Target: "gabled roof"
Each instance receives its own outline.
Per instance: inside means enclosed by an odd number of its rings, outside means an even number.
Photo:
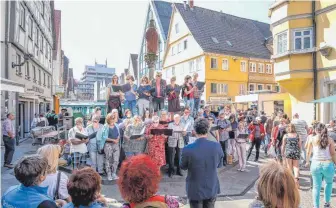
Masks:
[[[175,7],[182,17],[196,41],[205,52],[231,55],[235,56],[252,57],[257,58],[270,59],[271,54],[266,45],[266,39],[272,36],[269,24],[256,21],[227,14],[195,6],[191,11],[188,5],[186,10],[183,4],[179,3],[174,3]]]
[[[162,1],[158,0],[155,0],[154,3],[155,8],[158,16],[158,18],[161,24],[165,36],[165,40],[168,36],[168,33],[170,21],[172,10],[172,4],[169,2]]]
[[[138,54],[130,54],[130,58],[129,62],[130,60],[129,66],[129,68],[131,63],[132,65],[133,71],[135,80],[137,80],[138,76]]]

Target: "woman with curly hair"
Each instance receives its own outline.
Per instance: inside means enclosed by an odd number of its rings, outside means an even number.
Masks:
[[[257,186],[258,195],[257,199],[252,202],[249,206],[249,208],[285,208],[299,208],[300,200],[299,190],[296,186],[296,184],[291,172],[289,169],[274,161],[271,161],[262,166],[260,170],[260,175]]]
[[[160,168],[149,156],[142,154],[130,158],[123,162],[119,174],[120,177],[117,183],[121,194],[123,198],[127,203],[123,205],[123,208],[143,208],[147,207],[166,208],[178,208],[179,204],[177,200],[172,197],[168,196],[164,196],[156,195],[159,188],[159,185],[161,178]]]

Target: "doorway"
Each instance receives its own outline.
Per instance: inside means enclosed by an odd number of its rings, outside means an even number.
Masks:
[[[24,102],[19,102],[19,106],[18,125],[19,125],[18,128],[19,133],[18,135],[20,139],[23,138],[24,138],[25,127],[24,123],[25,107],[24,109],[25,105]]]

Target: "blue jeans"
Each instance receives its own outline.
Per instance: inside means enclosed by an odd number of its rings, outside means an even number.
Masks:
[[[125,152],[126,158],[127,158],[141,154],[142,153],[134,152]]]
[[[132,115],[137,115],[137,111],[136,104],[137,103],[136,100],[130,100],[132,101],[125,100],[124,103],[124,109],[128,109],[132,111]]]
[[[200,107],[200,98],[194,98],[194,110],[193,115],[196,117],[198,113],[198,111]]]
[[[334,166],[333,162],[321,162],[313,160],[310,168],[313,180],[313,199],[314,207],[319,208],[320,202],[320,194],[323,178],[325,181],[324,196],[325,202],[330,203],[332,191],[332,187],[333,179],[335,172]]]
[[[185,104],[185,108],[186,107],[188,106],[190,109],[190,114],[193,115],[194,109],[194,99],[193,98],[188,100],[185,96],[184,100]]]

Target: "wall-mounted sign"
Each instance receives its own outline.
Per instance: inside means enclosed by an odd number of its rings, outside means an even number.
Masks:
[[[44,93],[44,89],[40,88],[36,86],[33,86],[32,89],[27,89],[28,92],[37,92],[43,94]]]
[[[55,93],[64,93],[64,86],[61,86],[57,85],[56,87],[55,85]]]

